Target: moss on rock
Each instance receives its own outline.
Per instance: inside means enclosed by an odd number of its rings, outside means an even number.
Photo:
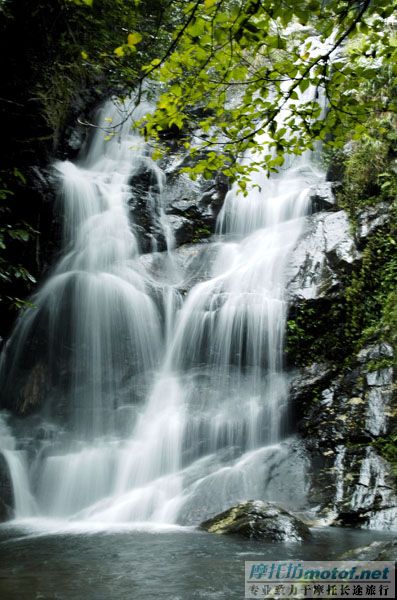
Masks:
[[[269,542],[282,542],[291,541],[300,542],[309,538],[311,534],[309,528],[299,519],[274,503],[250,500],[239,504],[202,523],[199,528],[215,534],[232,534],[251,539],[258,539]]]

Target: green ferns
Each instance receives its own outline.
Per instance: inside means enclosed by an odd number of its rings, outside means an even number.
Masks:
[[[4,293],[0,297],[0,304],[4,304],[13,311],[32,305],[27,301],[19,298],[18,294],[24,295],[36,281],[34,277],[25,266],[12,260],[9,256],[20,255],[26,242],[36,237],[37,233],[27,222],[15,222],[11,209],[14,193],[10,188],[14,187],[16,179],[25,184],[23,173],[15,168],[11,173],[0,173],[0,284]]]
[[[392,465],[393,474],[397,476],[397,428],[391,434],[385,437],[379,438],[374,442],[372,444],[381,455],[384,458]]]
[[[347,210],[354,230],[356,231],[360,212],[369,207],[378,205],[380,215],[386,211],[387,219],[383,226],[373,235],[369,237],[363,249],[363,257],[359,268],[353,272],[352,280],[346,291],[348,314],[346,334],[350,340],[356,340],[359,347],[374,336],[379,335],[391,343],[397,354],[397,166],[397,141],[396,118],[383,119],[376,120],[371,128],[371,136],[367,135],[359,142],[354,144],[353,150],[346,158],[344,165],[344,178],[342,190],[338,198],[339,204]]]

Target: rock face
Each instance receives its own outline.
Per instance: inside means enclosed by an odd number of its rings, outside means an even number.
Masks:
[[[376,335],[352,355],[343,347],[345,292],[351,281],[351,274],[362,267],[363,253],[372,235],[377,234],[390,218],[390,206],[380,203],[359,212],[354,230],[345,211],[339,210],[332,200],[333,185],[329,183],[313,194],[313,208],[321,211],[308,216],[306,230],[296,247],[288,273],[289,282],[290,316],[295,327],[295,347],[301,350],[298,356],[287,356],[291,367],[295,368],[291,378],[291,409],[311,459],[311,499],[319,514],[338,525],[384,529],[396,527],[397,519],[396,477],[391,464],[382,454],[382,446],[397,426],[396,393],[394,366],[395,362],[393,346],[380,335]],[[312,347],[325,349],[324,356],[313,354]],[[296,369],[296,362],[304,364]],[[338,312],[333,317],[335,306]]]
[[[8,520],[12,517],[13,511],[14,500],[11,480],[9,471],[7,463],[2,453],[0,453],[0,523]]]
[[[385,225],[390,218],[390,205],[382,201],[374,206],[371,206],[360,212],[358,219],[356,237],[359,244],[366,240],[371,235]]]
[[[315,383],[323,382],[326,386],[321,392],[315,403],[311,402],[307,409],[302,425],[302,431],[309,434],[313,429],[313,423],[318,429],[318,444],[332,442],[336,445],[348,442],[369,442],[377,437],[386,433],[395,424],[395,420],[392,416],[392,405],[394,389],[393,382],[393,366],[385,366],[377,368],[376,364],[370,362],[375,353],[379,356],[393,352],[391,345],[384,343],[367,346],[357,355],[355,368],[351,368],[348,373],[332,377],[332,369],[316,364],[302,371],[292,384],[293,390],[302,400],[305,392],[310,391]]]
[[[393,350],[389,344],[382,342],[366,346],[358,354],[350,370],[339,372],[335,365],[315,363],[297,372],[291,383],[291,401],[300,432],[305,442],[312,459],[311,496],[313,503],[318,503],[321,513],[340,525],[378,529],[396,528],[397,519],[396,477],[391,464],[378,453],[385,437],[391,434],[396,426],[394,370],[388,361],[392,359]]]
[[[339,372],[334,365],[315,363],[297,372],[291,383],[291,400],[302,437],[305,441],[312,458],[311,496],[314,503],[318,503],[324,515],[328,515],[336,524],[377,529],[396,527],[397,509],[396,478],[390,463],[379,454],[378,448],[384,438],[393,432],[396,426],[394,370],[387,361],[392,360],[393,348],[385,342],[367,345],[359,353],[349,371]]]
[[[309,538],[311,534],[309,529],[302,521],[275,504],[258,501],[243,502],[212,518],[202,523],[199,527],[211,533],[222,534],[234,534],[245,538],[261,540],[268,542],[300,542]]]
[[[337,210],[335,194],[334,195],[335,182],[327,181],[322,183],[315,186],[311,195],[311,203],[313,212],[317,212],[331,210]]]
[[[360,254],[356,247],[348,217],[345,211],[341,210],[336,212],[322,212],[311,215],[307,219],[306,230],[295,249],[287,272],[289,296],[292,303],[301,300],[335,298],[340,290],[341,284],[341,276],[351,273],[353,263],[360,259]]]
[[[178,247],[185,244],[196,243],[208,237],[214,233],[216,220],[228,188],[227,181],[221,176],[217,176],[211,181],[204,180],[193,181],[181,172],[182,162],[177,150],[173,149],[166,164],[162,165],[164,172],[162,180],[159,172],[155,172],[148,169],[134,176],[130,182],[132,195],[129,201],[129,209],[132,227],[139,240],[141,251],[146,253],[154,251],[163,251],[170,246]]]
[[[368,546],[354,549],[347,552],[342,555],[338,560],[344,560],[387,561],[393,561],[397,560],[397,540],[387,542],[383,542],[375,541]]]

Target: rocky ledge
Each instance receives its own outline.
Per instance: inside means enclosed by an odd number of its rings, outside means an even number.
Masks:
[[[375,541],[368,546],[358,548],[345,552],[340,558],[340,560],[381,561],[393,561],[397,560],[397,540],[396,540],[386,542],[382,541]]]
[[[262,540],[268,542],[302,542],[311,536],[310,530],[303,522],[274,503],[250,500],[237,505],[200,524],[200,528],[211,533],[220,534],[234,534],[245,538]]]

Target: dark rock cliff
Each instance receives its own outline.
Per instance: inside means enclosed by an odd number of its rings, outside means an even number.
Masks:
[[[7,264],[23,267],[15,276],[12,271],[2,278],[1,326],[0,336],[7,335],[14,321],[19,304],[12,301],[26,298],[32,290],[34,281],[45,274],[59,249],[60,233],[59,211],[55,207],[55,187],[51,166],[55,157],[74,157],[87,131],[77,128],[77,117],[88,116],[106,91],[106,86],[81,69],[78,49],[71,51],[70,41],[73,37],[67,6],[62,1],[36,3],[28,0],[9,0],[0,11],[0,52],[5,56],[0,108],[3,126],[0,144],[1,183],[7,191],[6,205],[0,216],[5,228],[27,231],[22,241],[9,240],[1,258]],[[25,276],[25,268],[30,276]]]
[[[13,510],[14,500],[11,480],[8,466],[6,461],[2,453],[0,451],[0,523],[7,520],[11,518]]]
[[[294,418],[311,459],[311,499],[318,516],[340,525],[376,528],[387,528],[395,523],[397,516],[396,475],[391,452],[397,421],[395,371],[395,352],[388,327],[376,326],[366,335],[355,333],[352,315],[361,313],[353,295],[358,275],[362,276],[364,264],[376,235],[389,235],[387,228],[392,219],[393,203],[380,202],[359,212],[353,224],[347,212],[339,208],[330,183],[328,188],[313,191],[315,213],[307,218],[306,232],[296,247],[289,272],[290,309],[287,342],[287,360],[293,371],[291,387],[291,402]],[[363,294],[378,294],[380,289],[371,290],[371,279],[365,272]]]

